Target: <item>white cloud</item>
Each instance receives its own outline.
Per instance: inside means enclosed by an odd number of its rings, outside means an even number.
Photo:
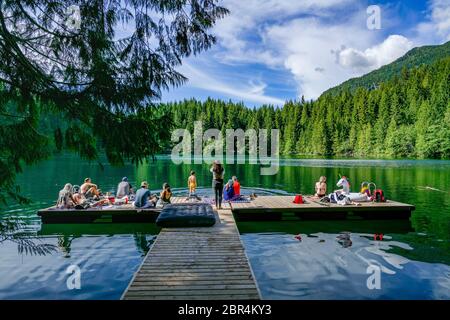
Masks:
[[[413,43],[405,37],[398,35],[391,35],[382,43],[362,51],[352,48],[347,48],[338,52],[338,61],[341,66],[354,69],[360,71],[367,72],[378,68],[384,65],[392,62],[402,56],[413,47]]]
[[[253,80],[248,83],[248,85],[233,86],[223,81],[218,80],[216,77],[205,73],[194,67],[186,61],[179,70],[181,73],[188,77],[189,80],[188,85],[191,87],[228,95],[235,98],[262,104],[283,105],[285,101],[278,98],[265,95],[266,84],[260,81]]]
[[[357,70],[345,68],[336,62],[334,52],[343,46],[359,48],[367,48],[375,39],[375,34],[360,26],[365,26],[364,16],[360,19],[350,19],[341,25],[327,25],[317,18],[300,18],[281,25],[275,25],[267,29],[266,38],[273,48],[278,48],[278,54],[283,57],[283,66],[292,73],[298,83],[298,94],[303,95],[307,98],[317,98],[323,91],[344,81],[349,78],[358,74]]]
[[[297,96],[303,95],[307,98],[317,98],[323,91],[344,81],[351,77],[360,75],[363,70],[367,70],[377,63],[368,62],[360,53],[377,42],[377,34],[366,28],[366,8],[361,2],[353,0],[290,1],[268,0],[264,1],[256,0],[241,1],[235,0],[227,0],[225,4],[232,9],[230,16],[219,22],[215,31],[219,38],[220,50],[216,50],[215,58],[223,63],[239,64],[244,63],[259,63],[273,69],[286,69],[291,73],[298,84],[298,91]],[[354,50],[353,64],[359,57],[361,68],[347,68],[337,62],[333,52],[345,45]],[[338,11],[348,4],[352,4],[351,9],[345,11],[345,19]]]
[[[216,55],[222,62],[229,63],[261,63],[273,68],[283,64],[283,60],[269,47],[264,45],[266,41],[265,36],[265,32],[271,23],[282,23],[291,19],[298,15],[307,13],[308,16],[319,16],[323,17],[328,16],[333,13],[333,10],[358,0],[303,0],[299,1],[279,0],[224,0],[223,5],[231,10],[231,14],[219,21],[215,27],[214,32],[218,37],[220,46],[224,49],[217,52]],[[256,38],[261,40],[261,45],[254,46],[254,42],[247,38]]]
[[[431,17],[432,22],[435,26],[437,30],[438,34],[445,38],[446,40],[450,40],[450,0],[433,0],[431,6],[432,10]]]
[[[419,24],[416,29],[418,34],[416,42],[421,44],[440,43],[444,41],[450,41],[450,0],[430,0],[428,19],[429,20]]]

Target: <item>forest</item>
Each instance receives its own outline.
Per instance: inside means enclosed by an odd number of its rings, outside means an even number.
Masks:
[[[410,69],[404,68],[399,75],[379,84],[371,89],[360,87],[352,90],[348,88],[327,92],[315,101],[305,101],[304,97],[296,101],[288,101],[280,108],[268,105],[264,105],[258,108],[250,108],[241,103],[211,99],[202,102],[193,98],[179,102],[160,104],[160,108],[169,113],[174,128],[186,128],[192,132],[194,121],[199,120],[203,122],[204,129],[215,128],[225,131],[227,129],[280,129],[280,153],[285,156],[298,155],[403,158],[419,158],[450,159],[450,56],[430,64]]]

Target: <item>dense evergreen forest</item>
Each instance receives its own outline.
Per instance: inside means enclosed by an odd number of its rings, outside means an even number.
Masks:
[[[258,108],[250,108],[241,103],[211,99],[202,102],[194,99],[170,103],[161,103],[154,107],[152,112],[163,115],[165,120],[162,126],[168,131],[178,128],[186,128],[192,133],[195,120],[203,121],[203,129],[218,128],[223,132],[227,129],[280,129],[280,154],[285,155],[373,157],[378,158],[417,158],[450,159],[450,56],[419,67],[408,69],[404,68],[398,75],[375,86],[353,88],[345,84],[325,93],[316,101],[288,101],[281,108],[265,105]],[[47,149],[59,150],[70,138],[72,130],[71,124],[65,119],[51,113],[44,114],[38,126],[39,132],[54,139],[48,139]],[[155,152],[170,152],[173,144],[167,139],[155,142]],[[98,147],[102,150],[102,145],[97,140]]]
[[[194,120],[203,120],[203,129],[216,128],[223,130],[230,128],[255,129],[264,128],[281,130],[280,152],[284,155],[308,155],[372,157],[408,157],[446,159],[450,158],[450,56],[432,64],[410,69],[404,68],[400,74],[370,90],[363,87],[352,90],[348,88],[323,94],[317,101],[289,101],[281,108],[266,106],[252,109],[241,104],[211,99],[201,102],[194,99],[171,103],[161,104],[161,108],[171,113],[174,128],[188,128],[192,133]]]

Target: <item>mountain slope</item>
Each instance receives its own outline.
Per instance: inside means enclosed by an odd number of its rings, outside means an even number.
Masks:
[[[443,58],[450,56],[450,41],[441,45],[417,47],[411,50],[402,57],[393,62],[363,76],[356,78],[349,79],[343,83],[324,92],[324,94],[337,94],[344,90],[353,90],[359,87],[364,87],[370,89],[378,86],[379,83],[387,81],[400,74],[403,68],[409,69],[423,65],[429,65]]]

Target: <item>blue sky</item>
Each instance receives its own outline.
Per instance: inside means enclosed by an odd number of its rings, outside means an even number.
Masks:
[[[185,59],[179,71],[189,78],[188,83],[178,88],[163,92],[162,101],[171,101],[194,97],[201,100],[211,97],[243,102],[249,106],[259,106],[263,104],[282,105],[285,100],[297,99],[303,95],[308,99],[315,99],[324,91],[350,78],[363,75],[395,60],[414,47],[433,44],[441,44],[450,40],[450,0],[384,0],[378,1],[354,0],[223,0],[220,2],[232,12],[227,17],[219,21],[213,30],[219,42],[211,49],[197,56]],[[380,9],[380,29],[368,29],[367,22],[373,11],[367,12],[368,6],[377,5]]]

